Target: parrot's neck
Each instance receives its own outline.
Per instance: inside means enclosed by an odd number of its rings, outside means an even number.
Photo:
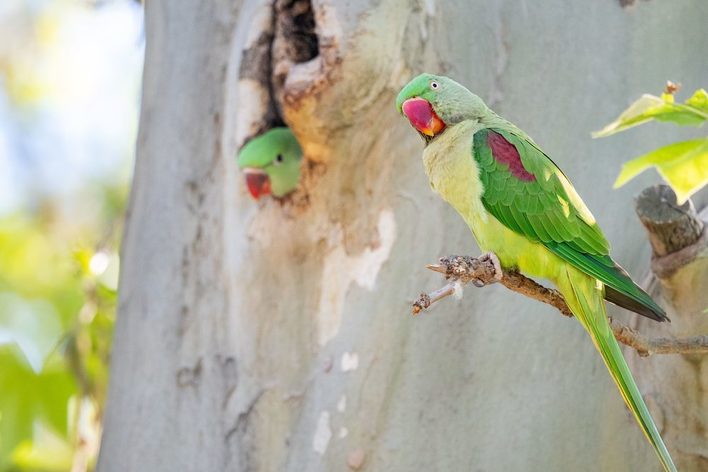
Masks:
[[[484,190],[480,179],[477,163],[472,154],[472,144],[473,134],[486,126],[475,120],[466,120],[449,127],[426,146],[423,155],[424,166],[432,187],[439,194],[461,214],[477,237],[479,223],[487,222],[488,216],[482,204],[481,196]]]

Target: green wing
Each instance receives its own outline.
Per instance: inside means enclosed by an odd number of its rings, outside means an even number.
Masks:
[[[482,129],[473,136],[473,155],[480,167],[480,178],[484,187],[482,201],[486,209],[507,227],[533,241],[541,243],[555,254],[585,273],[600,280],[606,287],[605,297],[609,301],[658,321],[668,320],[665,313],[629,276],[609,255],[609,245],[593,217],[561,170],[532,142],[526,138],[509,131],[498,129]]]

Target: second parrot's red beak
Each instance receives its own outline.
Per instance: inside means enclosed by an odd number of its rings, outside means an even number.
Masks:
[[[245,168],[243,171],[247,187],[250,194],[256,200],[263,196],[271,194],[271,185],[269,177],[263,170],[255,168]]]
[[[444,130],[446,125],[438,116],[433,109],[432,105],[426,100],[416,96],[405,101],[402,106],[402,112],[407,117],[414,128],[424,135],[432,137]]]

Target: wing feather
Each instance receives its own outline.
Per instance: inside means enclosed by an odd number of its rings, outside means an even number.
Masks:
[[[480,129],[474,136],[472,153],[480,169],[480,179],[484,187],[482,202],[486,209],[505,226],[535,242],[540,242],[552,252],[581,271],[599,280],[608,287],[606,295],[609,300],[638,313],[660,321],[668,319],[665,313],[629,276],[609,255],[609,245],[593,217],[561,170],[532,142],[521,134],[497,128]]]

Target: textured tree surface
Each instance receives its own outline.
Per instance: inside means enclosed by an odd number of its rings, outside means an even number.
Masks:
[[[708,233],[705,228],[708,220],[708,207],[698,216],[690,201],[680,206],[676,204],[675,194],[666,186],[656,186],[645,189],[638,197],[636,203],[637,213],[645,227],[653,250],[651,267],[655,276],[652,293],[657,297],[662,297],[670,307],[669,314],[672,320],[672,330],[677,336],[708,333]],[[706,470],[708,466],[708,417],[705,408],[708,391],[708,357],[695,355],[663,357],[652,366],[639,361],[630,365],[635,373],[653,387],[649,397],[652,410],[659,413],[655,417],[664,429],[664,438],[682,453],[682,470]],[[649,335],[657,333],[657,327],[642,320],[635,320],[634,327]]]
[[[353,469],[377,471],[532,471],[659,470],[658,461],[626,408],[586,334],[575,320],[559,318],[552,308],[496,287],[467,291],[463,301],[443,301],[428,314],[410,317],[410,304],[420,291],[437,287],[440,278],[423,267],[446,253],[474,254],[478,251],[461,219],[430,190],[420,162],[422,143],[394,109],[394,94],[412,76],[424,70],[451,75],[487,100],[492,107],[527,131],[567,173],[611,240],[615,257],[637,278],[649,268],[650,247],[633,211],[632,196],[657,177],[648,173],[617,192],[610,189],[622,161],[670,141],[691,136],[695,130],[648,126],[607,140],[592,141],[590,135],[642,92],[659,89],[667,78],[681,81],[688,91],[705,85],[708,5],[704,0],[638,2],[626,9],[614,0],[577,2],[473,1],[281,1],[271,2],[220,0],[205,2],[154,0],[146,2],[147,51],[135,177],[123,250],[120,301],[99,471],[331,471]],[[680,470],[706,470],[708,430],[683,426],[705,421],[706,361],[657,355],[644,360],[626,353]],[[303,188],[288,202],[250,201],[233,159],[242,140],[281,119],[293,127],[308,158]],[[669,335],[685,326],[676,322],[651,328]],[[679,389],[692,398],[686,405],[673,400]],[[613,311],[625,321],[633,316]]]
[[[692,201],[688,200],[681,205],[677,204],[676,195],[668,185],[658,185],[644,189],[636,200],[636,210],[641,222],[645,226],[654,256],[658,259],[669,254],[678,252],[689,246],[696,246],[703,233],[704,225],[702,221],[698,216]],[[689,261],[685,260],[678,261],[674,266],[665,268],[663,272],[669,272],[685,265]]]

